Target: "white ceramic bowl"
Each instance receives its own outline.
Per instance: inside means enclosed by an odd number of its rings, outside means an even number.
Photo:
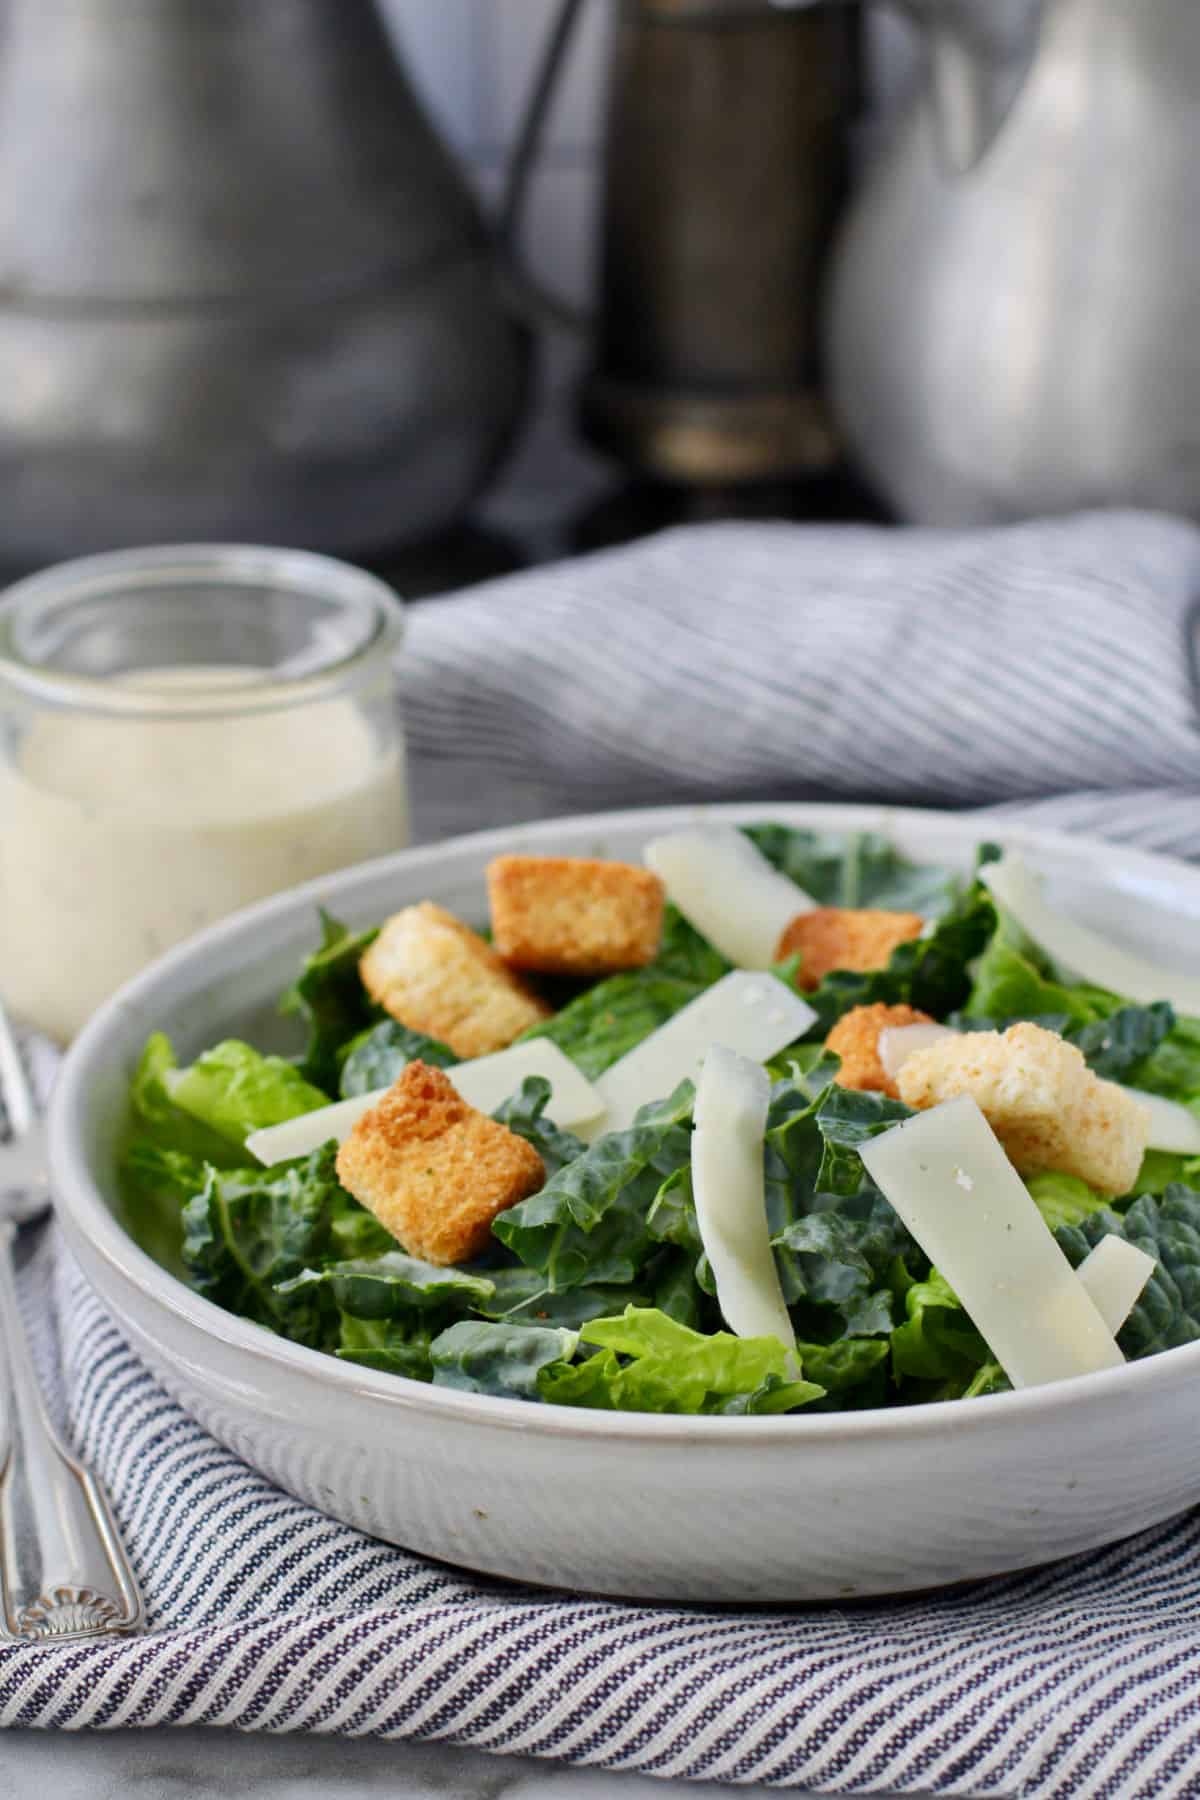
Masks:
[[[316,903],[361,926],[419,898],[434,897],[468,918],[484,916],[483,867],[500,849],[636,857],[648,836],[699,814],[676,809],[581,818],[481,834],[356,867],[246,910],[169,954],[104,1006],[67,1055],[52,1111],[51,1152],[62,1226],[83,1269],[161,1383],[219,1439],[289,1492],[364,1531],[459,1565],[534,1582],[647,1598],[772,1602],[895,1593],[1012,1570],[1101,1545],[1160,1521],[1200,1497],[1200,1343],[1109,1372],[1027,1392],[893,1411],[751,1419],[602,1414],[473,1396],[355,1367],[285,1341],[198,1298],[134,1245],[114,1214],[113,1149],[136,1056],[151,1028],[167,1029],[185,1058],[223,1034],[277,1032],[272,1005],[314,937]],[[1048,873],[1059,902],[1127,940],[1200,970],[1200,872],[1169,860],[1049,834],[1002,833]],[[980,831],[971,821],[937,813],[784,804],[710,809],[703,816],[885,831],[915,859],[968,865]]]

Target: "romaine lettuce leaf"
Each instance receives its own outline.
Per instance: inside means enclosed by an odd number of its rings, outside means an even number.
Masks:
[[[1063,1226],[1078,1224],[1093,1213],[1111,1205],[1109,1198],[1094,1191],[1078,1177],[1051,1170],[1026,1178],[1025,1184],[1051,1231]]]
[[[205,1186],[206,1162],[185,1152],[163,1149],[149,1137],[134,1136],[126,1142],[118,1164],[118,1185],[124,1222],[141,1248],[177,1276],[185,1273],[181,1255],[183,1237],[182,1210],[186,1203]]]
[[[354,933],[321,908],[322,944],[307,958],[295,983],[280,997],[280,1012],[299,1015],[308,1026],[308,1047],[300,1066],[303,1076],[330,1096],[338,1093],[340,1056],[347,1044],[380,1019],[380,1012],[369,999],[358,972],[359,959],[378,934],[377,927]]]
[[[718,1395],[707,1401],[703,1409],[706,1413],[733,1416],[778,1415],[817,1403],[825,1397],[825,1389],[806,1379],[791,1380],[771,1372],[754,1389],[725,1396]]]
[[[163,1082],[174,1106],[240,1148],[251,1133],[328,1105],[328,1096],[305,1080],[295,1066],[281,1057],[264,1055],[240,1040],[228,1039],[207,1050],[187,1068],[167,1072]]]
[[[910,1287],[904,1297],[906,1320],[891,1333],[892,1366],[897,1377],[929,1382],[969,1384],[975,1373],[991,1360],[988,1348],[948,1284],[936,1269],[926,1279]]]
[[[977,965],[974,984],[963,1012],[948,1021],[960,1028],[1001,1029],[1018,1020],[1029,1020],[1059,1032],[1081,1049],[1090,1067],[1101,1077],[1142,1089],[1200,1109],[1200,1020],[1177,1016],[1168,1001],[1139,1006],[1103,989],[1061,981],[1040,951],[1002,911],[997,931]]]
[[[460,1059],[444,1044],[419,1032],[412,1031],[395,1019],[387,1018],[370,1027],[351,1040],[342,1057],[339,1088],[341,1098],[356,1097],[391,1085],[410,1061],[419,1060],[428,1065],[444,1069],[454,1066]]]
[[[981,1366],[963,1390],[961,1397],[967,1399],[998,1393],[1012,1391],[1011,1383],[998,1363],[989,1361]]]
[[[628,1306],[621,1316],[591,1321],[581,1329],[581,1341],[599,1347],[602,1353],[567,1369],[549,1364],[537,1381],[541,1397],[553,1403],[653,1412],[783,1412],[821,1398],[824,1390],[799,1376],[796,1357],[776,1338],[739,1338],[725,1332],[700,1334],[657,1310]]]
[[[1150,1149],[1146,1152],[1131,1192],[1135,1195],[1151,1194],[1160,1196],[1171,1185],[1177,1183],[1187,1186],[1196,1186],[1200,1177],[1200,1158]]]
[[[672,905],[666,908],[663,939],[657,959],[644,968],[610,977],[583,992],[547,1021],[526,1031],[519,1041],[545,1036],[558,1045],[591,1080],[635,1047],[730,969],[728,962],[689,925]]]
[[[548,1290],[555,1292],[584,1284],[633,1283],[652,1244],[646,1217],[664,1178],[687,1163],[690,1153],[690,1124],[694,1093],[691,1081],[684,1081],[670,1098],[642,1107],[629,1130],[601,1135],[579,1158],[559,1169],[539,1192],[497,1216],[492,1233],[526,1264],[544,1274]]]
[[[1038,1019],[1046,1015],[1060,1015],[1066,1028],[1082,1026],[1107,1019],[1122,1004],[1119,997],[1083,984],[1068,985],[1056,980],[1048,961],[1008,915],[1000,909],[996,929],[978,961],[968,998],[959,1004],[968,1018],[986,1018],[990,1023],[997,1020]]]
[[[133,1075],[130,1092],[133,1115],[131,1138],[136,1137],[165,1151],[177,1152],[219,1166],[239,1166],[245,1162],[240,1143],[236,1144],[206,1121],[197,1118],[177,1105],[169,1092],[168,1082],[179,1070],[171,1040],[162,1032],[149,1036]]]

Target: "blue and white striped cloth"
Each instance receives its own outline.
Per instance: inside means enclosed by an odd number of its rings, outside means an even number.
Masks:
[[[51,1235],[24,1271],[24,1301],[55,1406],[111,1492],[148,1601],[148,1633],[132,1640],[0,1652],[0,1722],[66,1728],[192,1724],[434,1739],[648,1773],[842,1793],[896,1792],[1091,1800],[1200,1794],[1200,1522],[1193,1514],[1086,1559],[945,1594],[841,1610],[740,1611],[629,1605],[519,1589],[439,1568],[321,1517],[273,1488],[190,1421],[145,1372]],[[1200,743],[1182,654],[1185,610],[1200,587],[1200,533],[1168,519],[1115,515],[966,536],[714,526],[502,583],[414,614],[406,671],[414,776],[425,831],[612,801],[746,794],[842,794],[1000,805],[1051,822],[1200,856]]]

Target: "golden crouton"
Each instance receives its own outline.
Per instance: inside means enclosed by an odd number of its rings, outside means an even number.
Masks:
[[[441,907],[427,901],[406,908],[390,917],[359,962],[360,977],[372,999],[403,1025],[447,1044],[461,1058],[471,1058],[499,1050],[548,1015],[549,1009],[519,980],[481,937]]]
[[[1076,1176],[1101,1191],[1115,1196],[1129,1192],[1135,1182],[1149,1134],[1150,1114],[1131,1094],[1093,1074],[1080,1051],[1057,1034],[1025,1021],[1003,1032],[976,1032],[941,1040],[914,1054],[902,1067],[897,1080],[901,1100],[919,1110],[964,1093],[973,1095],[1016,1168],[1022,1173],[1055,1170]]]
[[[785,929],[775,953],[779,961],[799,951],[801,960],[797,984],[808,991],[816,988],[825,975],[836,969],[864,972],[885,968],[897,945],[919,936],[925,925],[921,916],[910,912],[819,907],[796,917]]]
[[[545,1173],[541,1158],[529,1143],[465,1102],[442,1071],[413,1060],[376,1105],[361,1117],[339,1149],[336,1172],[346,1189],[394,1235],[406,1251],[429,1262],[448,1266],[473,1259],[488,1246],[493,1218],[542,1186]]]
[[[826,1047],[841,1058],[841,1067],[835,1079],[842,1087],[883,1092],[895,1100],[900,1097],[895,1081],[885,1070],[879,1056],[878,1044],[881,1032],[886,1029],[933,1022],[928,1015],[905,1004],[889,1005],[880,1003],[853,1008],[841,1017],[826,1039]]]
[[[656,956],[661,936],[666,891],[660,878],[645,868],[625,863],[585,858],[503,855],[490,862],[487,875],[494,943],[501,956],[516,969],[592,977],[644,965]]]

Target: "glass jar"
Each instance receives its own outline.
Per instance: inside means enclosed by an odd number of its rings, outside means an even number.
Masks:
[[[71,561],[8,588],[0,601],[0,993],[13,1012],[65,1041],[103,999],[165,948],[243,904],[407,842],[408,818],[404,746],[390,664],[403,627],[401,607],[388,587],[366,574],[320,555],[265,548],[202,545],[140,549]]]

